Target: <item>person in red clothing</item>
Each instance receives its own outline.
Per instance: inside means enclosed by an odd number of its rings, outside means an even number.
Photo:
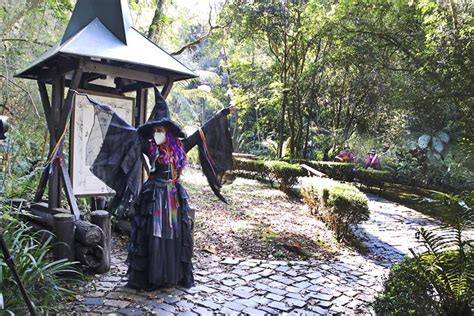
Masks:
[[[342,162],[353,163],[356,161],[356,157],[350,150],[349,144],[348,146],[347,143],[344,147],[343,151],[338,154],[335,158],[339,161]]]
[[[374,147],[372,147],[368,154],[365,165],[366,169],[370,169],[381,170],[381,161],[380,157],[376,152],[376,148]]]

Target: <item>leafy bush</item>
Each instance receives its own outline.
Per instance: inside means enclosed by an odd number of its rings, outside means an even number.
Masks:
[[[39,233],[34,233],[24,224],[12,216],[7,214],[0,215],[0,224],[3,229],[4,238],[8,248],[15,261],[17,271],[24,285],[29,297],[36,306],[39,313],[46,313],[50,311],[54,311],[54,302],[63,299],[65,296],[75,294],[64,285],[70,286],[78,282],[81,277],[80,273],[75,267],[75,263],[69,262],[65,259],[54,261],[50,259],[49,255],[51,248],[52,236],[44,243],[40,243],[40,237]],[[14,313],[22,315],[27,313],[27,309],[24,303],[18,287],[3,257],[0,257],[0,296],[3,296],[4,305],[0,307],[1,313]],[[71,276],[66,279],[66,275]]]
[[[384,290],[376,299],[374,303],[374,309],[379,314],[416,315],[436,314],[443,315],[472,315],[470,304],[474,299],[474,251],[472,241],[463,237],[463,231],[474,223],[474,213],[468,205],[460,202],[458,197],[450,197],[449,202],[452,207],[452,215],[450,223],[435,230],[430,231],[420,228],[418,232],[422,245],[426,248],[426,252],[418,254],[411,250],[414,259],[407,259],[402,263],[393,267],[388,279],[384,285]]]
[[[342,184],[329,179],[311,178],[303,178],[302,185],[302,193],[304,202],[310,207],[313,213],[326,223],[329,228],[334,231],[336,240],[340,241],[349,241],[354,238],[350,225],[359,223],[368,219],[370,215],[368,205],[368,200],[366,196],[356,188],[347,184]]]
[[[292,186],[297,183],[297,177],[303,176],[303,172],[301,166],[296,164],[292,164],[282,161],[265,161],[264,166],[267,171],[270,178],[270,183],[277,182],[281,190],[285,192]]]
[[[391,178],[391,176],[390,172],[386,171],[374,170],[360,169],[356,169],[355,174],[355,178],[359,180],[362,183],[368,186],[376,186],[381,187],[383,186],[385,182],[390,182]]]
[[[234,173],[240,176],[243,176],[249,178],[261,180],[268,180],[268,169],[266,168],[263,160],[256,160],[245,158],[241,158],[233,157],[233,165]]]

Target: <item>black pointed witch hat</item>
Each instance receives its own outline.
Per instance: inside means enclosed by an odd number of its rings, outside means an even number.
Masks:
[[[146,138],[150,138],[153,134],[154,128],[158,126],[162,126],[166,128],[174,134],[178,138],[185,138],[186,136],[179,126],[170,119],[170,113],[166,102],[161,94],[156,87],[154,87],[155,99],[155,104],[149,119],[146,123],[138,127],[138,131],[142,136]]]

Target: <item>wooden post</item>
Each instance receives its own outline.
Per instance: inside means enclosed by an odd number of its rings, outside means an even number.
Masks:
[[[66,258],[70,261],[74,261],[75,257],[74,250],[74,216],[71,214],[57,214],[52,218],[54,218],[53,227],[53,232],[56,236],[55,243],[53,249],[53,255],[55,260]]]
[[[111,262],[111,220],[109,212],[103,210],[100,210],[92,212],[91,217],[91,223],[95,224],[101,228],[103,232],[103,236],[99,244],[102,248],[103,254],[100,264],[94,271],[97,273],[104,273],[110,270]]]

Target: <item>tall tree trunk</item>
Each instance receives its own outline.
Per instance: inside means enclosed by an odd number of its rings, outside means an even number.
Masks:
[[[151,40],[153,41],[157,35],[158,37],[161,32],[162,28],[162,20],[165,1],[166,0],[156,0],[157,2],[155,12],[151,23],[148,32],[147,37]]]

